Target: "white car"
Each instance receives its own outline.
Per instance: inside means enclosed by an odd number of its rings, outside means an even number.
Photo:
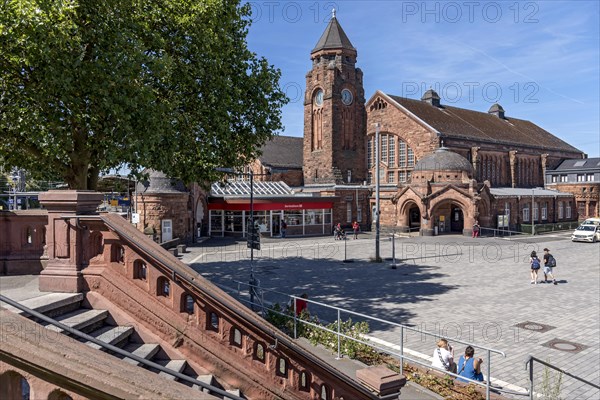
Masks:
[[[596,241],[600,241],[600,226],[594,225],[581,225],[574,231],[571,237],[571,241],[580,241],[591,242],[595,243]]]

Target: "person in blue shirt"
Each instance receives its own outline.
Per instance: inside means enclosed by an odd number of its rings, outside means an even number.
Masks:
[[[465,351],[465,355],[460,357],[458,364],[458,375],[467,378],[478,381],[483,381],[483,375],[481,372],[481,365],[484,361],[480,358],[474,359],[474,348],[468,345]],[[458,378],[459,381],[466,382],[470,382],[465,379]]]

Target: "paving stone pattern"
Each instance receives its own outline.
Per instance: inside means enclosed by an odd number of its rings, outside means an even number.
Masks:
[[[492,378],[523,388],[528,388],[528,372],[525,368],[526,357],[532,355],[598,385],[600,381],[600,244],[572,243],[566,234],[556,234],[507,240],[491,238],[474,239],[458,236],[396,238],[396,255],[403,263],[396,269],[390,268],[390,261],[373,263],[375,243],[372,235],[362,234],[359,240],[335,241],[331,238],[277,239],[262,242],[262,251],[255,252],[254,272],[263,287],[297,295],[307,292],[309,299],[348,309],[371,316],[431,331],[448,338],[454,345],[457,360],[466,347],[455,340],[471,342],[505,352],[506,358],[492,354],[491,373]],[[249,252],[244,242],[211,239],[184,255],[183,259],[207,278],[230,287],[236,287],[235,280],[247,282],[250,273]],[[559,263],[555,270],[559,284],[530,284],[528,257],[532,249],[542,256],[544,247],[549,247]],[[600,399],[599,390],[584,385],[569,377],[563,376],[561,396],[568,399]],[[430,357],[435,347],[436,338],[406,331],[404,347]],[[372,336],[400,345],[400,328],[371,322]],[[571,352],[543,346],[554,339],[562,340],[582,345],[581,351]],[[310,312],[326,320],[335,320],[336,312],[310,304]],[[542,391],[543,366],[535,364],[535,391]],[[391,257],[391,240],[381,236],[381,257]],[[516,326],[527,322],[551,327],[538,332]],[[266,301],[288,302],[285,296],[265,293]],[[485,359],[484,373],[489,362],[487,352],[476,348],[476,355]],[[347,257],[355,262],[343,263],[345,244]]]

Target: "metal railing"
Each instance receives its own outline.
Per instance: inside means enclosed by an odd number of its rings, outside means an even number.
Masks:
[[[404,340],[407,332],[412,332],[440,339],[440,334],[389,321],[379,318],[348,310],[281,292],[273,289],[259,288],[251,288],[247,282],[233,281],[238,284],[238,295],[241,295],[241,286],[248,286],[248,290],[256,290],[260,291],[262,313],[264,317],[265,309],[273,313],[293,319],[293,338],[297,339],[298,324],[304,324],[336,335],[337,341],[337,359],[342,358],[341,345],[342,338],[354,341],[370,347],[375,350],[383,352],[400,358],[400,374],[403,374],[403,361],[408,361],[449,375],[486,388],[486,399],[490,399],[491,385],[491,357],[493,353],[507,357],[504,352],[484,346],[456,339],[452,341],[487,351],[486,378],[485,382],[473,380],[445,370],[434,367],[422,361],[405,355]],[[400,328],[400,347],[399,352],[395,352],[389,347],[375,345],[371,342],[346,335],[341,332],[342,314],[350,315]],[[296,312],[298,299],[302,301],[332,310],[337,314],[336,324],[337,330],[333,330],[321,325],[299,318]],[[293,305],[292,316],[268,306],[272,304],[264,301],[264,292],[275,293],[289,298],[289,304]],[[240,301],[252,304],[249,300],[240,297]]]
[[[529,398],[532,400],[534,399],[534,361],[541,364],[548,368],[550,368],[564,375],[575,379],[585,384],[594,387],[592,388],[600,389],[600,386],[581,378],[574,375],[564,370],[553,365],[543,361],[533,356],[529,356],[525,363],[525,368],[529,370]]]
[[[479,227],[480,231],[479,236],[484,237],[507,237],[510,239],[514,236],[530,235],[526,233],[518,231],[513,231],[506,229],[489,228],[483,227]]]
[[[29,308],[5,296],[0,294],[0,302],[4,302],[36,318],[49,323],[77,337],[93,343],[105,349],[131,359],[146,366],[168,374],[176,378],[198,386],[211,392],[232,400],[243,400],[243,398],[227,392],[221,389],[190,377],[179,372],[175,371],[126,351],[113,345],[106,343],[95,338],[78,330],[61,323],[43,314]]]

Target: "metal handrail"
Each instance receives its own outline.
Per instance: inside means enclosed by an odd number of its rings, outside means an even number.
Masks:
[[[534,366],[534,361],[539,363],[560,373],[575,379],[585,384],[593,387],[600,390],[600,386],[586,380],[582,378],[576,376],[564,370],[530,355],[525,362],[525,369],[529,368],[529,393],[530,399],[534,400],[534,386],[533,382]]]
[[[172,277],[173,281],[180,280],[209,298],[219,302],[227,308],[228,312],[238,317],[250,325],[271,336],[275,343],[285,346],[288,350],[322,368],[330,374],[337,377],[342,380],[349,386],[361,392],[366,393],[367,388],[363,385],[354,380],[348,380],[346,375],[330,365],[315,355],[300,348],[292,341],[286,337],[279,334],[279,331],[269,329],[249,316],[252,315],[238,309],[234,303],[229,302],[227,298],[219,297],[213,291],[209,285],[204,286],[199,283],[190,272],[183,269],[163,255],[153,253],[151,249],[142,242],[135,240],[134,234],[141,233],[135,229],[130,233],[122,230],[121,227],[114,224],[109,220],[110,216],[100,216],[100,219],[110,228],[119,234],[120,237],[130,243],[138,250],[148,256],[151,256],[157,263],[156,268],[160,267],[168,272]],[[94,219],[94,216],[78,215],[69,218]],[[192,270],[195,275],[201,277],[201,275]],[[182,265],[188,269],[188,265]]]
[[[485,382],[477,381],[437,368],[423,362],[404,355],[404,333],[405,329],[419,333],[435,337],[440,337],[439,334],[385,320],[375,317],[329,305],[319,302],[269,289],[261,288],[261,290],[282,294],[289,297],[293,302],[295,311],[297,308],[297,300],[301,300],[327,308],[333,309],[337,311],[337,331],[332,330],[305,320],[300,319],[294,310],[292,316],[275,310],[267,307],[267,309],[277,314],[293,318],[294,322],[294,339],[297,339],[297,326],[298,322],[335,334],[337,337],[337,358],[341,359],[341,342],[340,338],[345,338],[371,347],[374,349],[382,351],[400,358],[400,374],[403,374],[403,361],[407,360],[414,363],[443,372],[456,378],[467,380],[469,382],[486,388],[486,399],[490,399],[491,385],[491,353],[501,354],[504,358],[507,355],[502,351],[498,350],[457,339],[453,341],[466,345],[473,346],[486,351],[488,361],[486,364],[487,368],[486,375],[487,378]],[[365,341],[348,336],[340,332],[341,320],[341,312],[343,312],[370,320],[385,323],[393,326],[400,327],[400,353],[396,353],[392,351],[387,347],[381,347]],[[252,289],[249,283],[238,281],[233,281],[241,285],[245,285],[249,286],[249,290]],[[246,302],[251,303],[250,301],[244,300]]]
[[[143,364],[148,367],[154,368],[186,382],[197,385],[214,393],[233,400],[243,400],[242,398],[227,392],[221,389],[197,380],[181,373],[167,368],[163,366],[131,353],[113,345],[106,343],[76,329],[68,326],[43,314],[29,308],[5,296],[0,294],[0,301],[8,304],[25,312],[30,315],[60,328],[78,337],[89,341],[106,349]]]

